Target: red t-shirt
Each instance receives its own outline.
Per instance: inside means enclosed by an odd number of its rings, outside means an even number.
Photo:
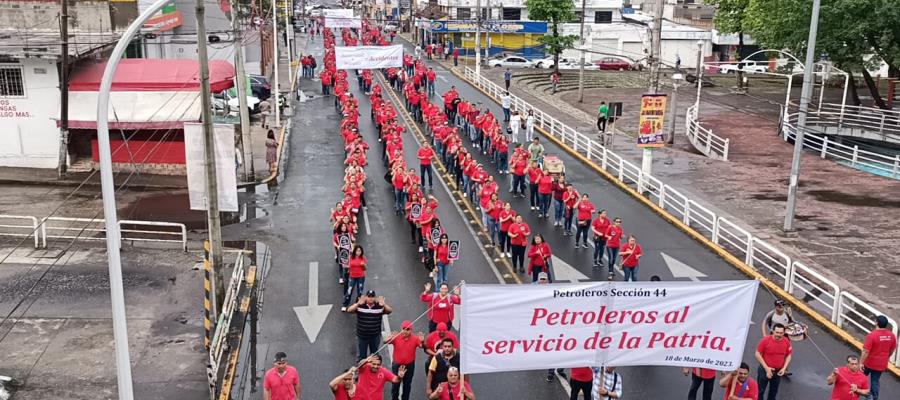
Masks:
[[[397,364],[408,364],[415,361],[416,353],[416,349],[420,347],[422,343],[416,335],[410,334],[408,337],[401,333],[393,337],[389,342],[393,347],[393,361]]]
[[[439,293],[425,293],[420,298],[421,301],[427,303],[429,308],[428,312],[428,316],[430,320],[436,323],[451,323],[454,317],[454,305],[460,304],[460,297],[453,294],[449,294],[442,299]]]
[[[295,385],[299,385],[300,382],[297,370],[292,366],[287,366],[283,375],[280,375],[275,368],[270,369],[266,374],[264,380],[264,389],[270,390],[272,400],[296,400]]]
[[[514,237],[510,237],[510,244],[520,246],[526,246],[528,238],[527,237],[531,232],[530,227],[525,223],[517,224],[519,223],[514,223],[509,226],[508,232],[517,234],[518,236]]]
[[[548,175],[544,175],[538,179],[538,192],[541,194],[550,194],[552,191],[553,182],[552,178]]]
[[[458,382],[455,387],[451,387],[448,382],[443,382],[439,385],[443,387],[440,395],[439,400],[458,400],[460,397],[460,388]],[[463,381],[464,386],[466,391],[471,392],[471,388],[468,382]]]
[[[623,257],[622,266],[627,267],[633,268],[637,266],[639,261],[638,256],[643,254],[641,248],[639,244],[635,243],[634,247],[634,251],[630,254]],[[629,244],[626,243],[623,247],[621,251],[625,251],[631,248]]]
[[[592,368],[588,367],[581,367],[577,368],[571,368],[571,379],[576,381],[583,382],[592,382],[593,378],[593,372]]]
[[[528,170],[528,174],[529,182],[533,184],[538,184],[538,180],[540,177],[542,173],[539,169],[533,168]]]
[[[420,148],[417,153],[417,158],[419,159],[420,165],[431,165],[431,159],[434,155],[434,151],[430,148]]]
[[[513,174],[517,176],[523,176],[525,173],[525,168],[527,167],[527,163],[525,160],[521,159],[512,164],[513,170]]]
[[[492,207],[488,213],[488,214],[491,218],[496,220],[499,221],[499,217],[504,205],[503,201],[499,200],[493,202]]]
[[[607,230],[605,234],[607,241],[606,246],[610,248],[617,248],[620,246],[620,242],[623,232],[620,226],[610,225]]]
[[[503,218],[510,217],[505,221],[500,222],[500,231],[504,232],[508,232],[510,225],[512,225],[514,218],[516,214],[512,209],[508,210],[501,210],[499,214],[501,221]]]
[[[716,377],[716,370],[709,369],[703,368],[693,368],[693,370],[692,371],[694,375],[698,376],[702,379],[711,379]]]
[[[366,266],[367,260],[365,256],[361,257],[352,257],[349,262],[349,276],[352,278],[358,278],[365,277],[366,273]]]
[[[359,369],[359,373],[356,394],[353,400],[382,400],[384,384],[393,381],[395,376],[392,372],[384,367],[379,367],[378,372],[372,372],[368,365],[365,365]]]
[[[578,205],[578,209],[577,218],[579,221],[583,221],[590,220],[596,207],[589,201],[581,201]]]
[[[458,339],[454,333],[449,330],[445,332],[445,337],[441,338],[438,331],[431,332],[430,334],[426,336],[426,342],[425,344],[427,349],[435,350],[441,341],[448,338],[452,340],[454,348],[458,349],[459,345]]]
[[[748,376],[744,384],[739,383],[734,386],[734,390],[729,393],[732,387],[730,378],[727,383],[723,400],[728,400],[731,395],[735,395],[740,398],[749,398],[754,400],[758,400],[758,386],[756,381],[752,378]]]
[[[601,236],[605,237],[605,233],[607,232],[610,223],[608,218],[602,218],[598,217],[593,220],[591,224],[593,228],[597,231],[601,233]]]
[[[449,245],[438,245],[436,249],[436,254],[438,261],[442,264],[449,264],[450,260],[449,259]]]
[[[875,329],[866,336],[864,344],[864,348],[869,351],[867,359],[863,361],[863,365],[867,368],[877,371],[884,371],[887,369],[889,357],[897,347],[897,339],[892,332],[886,329]]]
[[[343,384],[339,384],[337,388],[334,392],[334,400],[352,400],[352,399],[344,387]]]
[[[848,367],[842,365],[835,376],[834,386],[832,391],[831,400],[858,400],[859,398],[857,394],[850,394],[850,388],[851,384],[855,384],[858,389],[869,389],[869,378],[859,369],[856,373],[850,371]]]
[[[771,336],[766,336],[760,340],[756,350],[761,354],[766,365],[771,368],[778,370],[784,366],[786,357],[792,353],[792,347],[789,339],[784,337],[780,340],[776,340]]]

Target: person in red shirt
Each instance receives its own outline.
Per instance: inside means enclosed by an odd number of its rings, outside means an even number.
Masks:
[[[759,364],[757,374],[757,380],[759,383],[759,393],[758,397],[762,398],[768,388],[768,393],[767,400],[776,400],[780,380],[789,366],[792,356],[792,347],[789,339],[784,336],[785,326],[779,323],[773,324],[772,335],[763,337],[756,348],[755,357]]]
[[[545,172],[539,177],[537,182],[538,186],[539,202],[539,217],[548,218],[548,214],[549,210],[554,180],[553,177]]]
[[[611,280],[614,278],[614,266],[618,257],[621,238],[623,231],[621,227],[621,218],[616,217],[605,233],[608,262],[608,279]]]
[[[571,369],[571,374],[569,379],[569,383],[571,390],[570,400],[579,400],[579,394],[583,395],[583,398],[590,400],[592,395],[591,393],[593,380],[593,371],[591,367],[577,367]]]
[[[753,378],[749,377],[749,366],[745,363],[741,363],[740,368],[725,375],[719,381],[719,386],[726,389],[723,400],[758,400],[758,387],[757,383]]]
[[[263,385],[264,389],[263,396],[264,400],[299,400],[301,397],[301,388],[299,376],[296,368],[287,364],[285,352],[277,352],[275,355],[272,368],[266,372]]]
[[[432,163],[432,158],[435,154],[433,149],[427,144],[425,144],[418,150],[417,155],[420,165],[420,175],[422,184],[425,185],[425,177],[428,176],[428,183],[427,187],[429,191],[433,191],[433,175],[431,163]]]
[[[448,283],[447,275],[450,267],[454,261],[449,258],[449,239],[447,233],[441,233],[438,243],[434,251],[434,259],[435,273],[434,277],[436,285],[442,289],[444,284]],[[429,332],[434,331],[434,326],[430,326]],[[432,320],[432,325],[436,325],[436,321]]]
[[[356,391],[356,384],[354,380],[354,375],[357,370],[356,366],[350,368],[333,379],[329,384],[329,385],[334,395],[334,400],[351,400],[354,398]]]
[[[529,264],[528,271],[532,276],[532,283],[536,283],[538,280],[538,275],[542,272],[547,273],[549,278],[550,265],[552,253],[549,244],[545,242],[541,234],[537,234],[532,238],[531,246],[528,251]]]
[[[611,224],[607,216],[605,209],[600,209],[597,216],[591,223],[591,229],[593,236],[594,246],[593,263],[593,267],[599,267],[602,263],[603,254],[606,247],[606,238],[605,234]]]
[[[588,248],[587,242],[588,236],[588,232],[591,226],[591,218],[595,209],[594,204],[589,199],[589,195],[585,192],[578,201],[574,205],[573,209],[576,213],[576,230],[574,247],[579,249],[579,242],[581,239],[583,248]]]
[[[831,374],[826,378],[826,384],[835,386],[832,391],[831,400],[856,400],[863,396],[863,399],[870,394],[870,389],[868,379],[860,369],[859,359],[854,355],[847,356],[847,365],[839,368],[835,368]]]
[[[502,209],[498,215],[499,217],[499,241],[501,257],[511,257],[511,245],[508,234],[509,228],[514,221],[516,213],[512,208],[510,203],[504,203]]]
[[[629,235],[627,243],[622,248],[620,253],[625,281],[637,281],[638,279],[639,259],[643,256],[641,246],[636,241],[636,237],[633,235]]]
[[[434,356],[438,351],[439,344],[445,339],[449,338],[453,343],[454,348],[458,349],[459,343],[457,336],[453,332],[448,330],[446,323],[438,323],[435,331],[430,333],[426,336],[424,350],[426,354],[430,357]]]
[[[414,335],[412,334],[413,324],[410,320],[404,320],[401,324],[401,331],[392,334],[383,342],[393,346],[393,362],[391,370],[393,374],[398,374],[400,368],[405,367],[407,372],[402,378],[400,384],[393,384],[391,391],[392,399],[396,399],[409,400],[412,380],[414,373],[417,349],[422,348],[425,342],[424,334],[420,332]]]
[[[447,381],[440,383],[434,391],[429,395],[429,399],[434,400],[459,400],[461,394],[465,400],[476,400],[475,396],[468,382],[462,381],[461,383],[459,369],[455,367],[450,367],[447,372]]]
[[[428,304],[429,333],[434,332],[442,322],[448,329],[452,329],[452,323],[454,316],[454,305],[462,304],[459,294],[459,288],[454,289],[450,294],[449,284],[445,281],[439,285],[439,292],[431,292],[432,286],[430,282],[425,283],[424,290],[420,296],[420,300]]]
[[[865,375],[869,376],[871,396],[872,400],[877,400],[879,396],[879,391],[880,387],[879,382],[881,374],[888,368],[888,361],[893,353],[897,348],[897,338],[890,330],[888,318],[884,315],[880,315],[875,318],[877,328],[871,332],[866,336],[862,353],[859,358],[863,363],[864,371]]]
[[[364,294],[363,293],[367,266],[367,259],[365,256],[365,252],[362,246],[356,245],[353,249],[349,262],[349,282],[344,297],[342,311],[346,311],[346,307],[350,306],[350,300],[354,289],[356,289],[357,299]]]
[[[698,391],[701,385],[703,386],[702,400],[712,400],[712,394],[715,383],[716,371],[711,369],[703,368],[683,368],[683,372],[685,376],[691,375],[691,386],[688,395],[688,400],[696,400]]]
[[[540,201],[538,191],[539,186],[538,185],[539,180],[543,173],[538,164],[537,161],[532,161],[526,169],[525,172],[528,176],[530,195],[530,202],[531,210],[539,210]]]
[[[459,49],[455,47],[452,54],[453,56],[454,67],[458,66]]]
[[[382,362],[381,356],[377,353],[370,356],[366,360],[366,365],[360,368],[359,372],[356,395],[353,400],[383,400],[383,392],[384,384],[388,382],[399,384],[407,372],[407,368],[404,366],[399,367],[396,375],[389,370],[381,366]]]
[[[512,251],[512,262],[513,270],[520,273],[525,273],[524,265],[525,248],[528,241],[528,237],[531,233],[530,227],[523,220],[522,215],[517,215],[515,218],[514,223],[509,226],[508,234]]]

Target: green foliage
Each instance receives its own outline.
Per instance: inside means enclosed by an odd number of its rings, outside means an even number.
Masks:
[[[553,55],[556,61],[563,50],[573,47],[578,37],[577,35],[559,35],[558,24],[570,21],[575,18],[574,3],[570,0],[526,0],[525,4],[527,8],[530,19],[540,21],[547,21],[550,27],[550,33],[540,38],[539,41],[545,45],[546,52]],[[558,70],[558,61],[553,64]]]

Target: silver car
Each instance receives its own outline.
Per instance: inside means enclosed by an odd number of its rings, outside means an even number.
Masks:
[[[533,67],[533,62],[523,57],[519,56],[504,56],[506,57],[492,59],[488,61],[488,66],[493,67],[499,67],[522,68],[529,68]]]

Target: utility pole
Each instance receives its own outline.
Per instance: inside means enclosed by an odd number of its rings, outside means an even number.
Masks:
[[[61,178],[66,173],[67,167],[68,141],[68,102],[69,98],[68,81],[69,66],[68,25],[68,0],[61,0],[60,30],[61,40],[60,92],[61,97],[60,120],[60,142],[58,172],[58,177]]]
[[[481,26],[483,21],[482,14],[481,4],[481,0],[476,0],[476,7],[477,13],[476,20],[475,51],[475,72],[476,76],[480,76],[481,64]]]
[[[584,73],[585,55],[585,51],[584,47],[586,43],[584,35],[585,15],[586,7],[586,0],[582,0],[581,12],[580,31],[581,44],[580,55],[579,80],[578,90],[579,96],[578,102],[582,104],[584,97]]]
[[[784,232],[791,232],[795,230],[794,221],[802,152],[809,103],[812,93],[812,83],[817,32],[820,8],[820,0],[813,0],[813,5],[806,54],[798,120],[793,153],[789,183],[786,214],[783,228]]]
[[[213,322],[217,320],[220,300],[224,299],[224,281],[223,277],[221,225],[219,209],[215,141],[213,133],[211,110],[212,112],[207,49],[207,40],[205,24],[205,9],[204,0],[196,0],[195,13],[196,13],[198,58],[201,83],[201,107],[205,154],[206,196],[210,249],[211,267],[213,278],[210,283],[214,286],[209,290],[213,297],[210,302]]]
[[[272,86],[274,89],[274,104],[273,104],[275,119],[273,127],[280,128],[280,95],[279,90],[278,67],[280,57],[278,50],[277,17],[276,1],[271,0],[272,6],[272,15],[273,49],[273,54],[272,58],[273,66],[273,79]]]
[[[234,57],[237,79],[237,89],[239,101],[239,107],[241,138],[241,146],[242,150],[249,148],[250,154],[249,160],[250,170],[250,180],[254,179],[255,175],[253,159],[252,140],[250,129],[249,110],[247,102],[247,98],[246,75],[243,54],[242,29],[235,6],[235,0],[231,0],[232,4],[231,21],[234,34],[234,44],[235,48]],[[246,166],[248,157],[244,157],[244,162]],[[246,148],[244,144],[245,138],[247,141]],[[246,155],[242,151],[242,156]]]
[[[290,22],[290,15],[288,5],[288,1],[284,0],[285,8],[284,6],[285,14],[285,30],[284,34],[285,38],[286,46],[288,53],[288,59],[289,63],[288,72],[288,82],[292,82],[292,71],[293,53],[291,44],[290,40],[292,36],[293,28],[292,24]]]
[[[651,36],[651,55],[650,60],[651,64],[650,77],[650,92],[654,94],[658,93],[660,77],[661,57],[661,37],[662,19],[664,8],[664,0],[655,0],[655,11]]]

